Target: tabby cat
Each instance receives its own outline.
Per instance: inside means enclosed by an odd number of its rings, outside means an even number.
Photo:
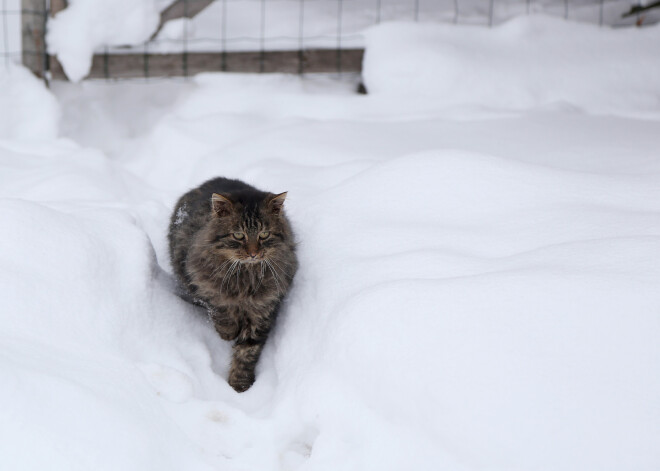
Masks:
[[[235,340],[228,382],[238,393],[247,390],[255,381],[255,367],[284,297],[287,293],[298,266],[292,229],[283,209],[286,193],[274,194],[261,191],[243,182],[219,177],[208,181],[182,196],[176,205],[172,215],[168,234],[171,260],[174,272],[186,298],[196,304],[205,307],[220,337],[228,341]]]

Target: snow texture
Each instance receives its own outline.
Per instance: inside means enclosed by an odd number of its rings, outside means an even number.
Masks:
[[[392,42],[377,30],[370,36],[369,83],[388,85],[371,96],[354,94],[355,84],[324,77],[201,75],[190,82],[52,84],[63,118],[49,111],[48,140],[24,140],[27,117],[12,128],[5,116],[0,143],[0,349],[1,458],[6,469],[37,470],[377,470],[654,471],[660,468],[660,342],[660,216],[660,109],[636,102],[646,119],[604,110],[575,92],[561,107],[501,100],[498,78],[512,67],[511,62],[486,61],[490,68],[470,79],[488,105],[429,98],[428,90],[388,81],[382,47]],[[166,232],[172,205],[184,191],[217,174],[241,179],[272,192],[288,191],[286,209],[298,235],[301,270],[259,364],[255,386],[239,395],[225,383],[232,346],[218,337],[202,311],[177,298],[167,254]],[[528,41],[537,35],[535,19],[478,36],[468,27],[455,29],[456,38],[487,51],[493,41],[515,54],[517,45],[501,37],[512,28],[529,32]],[[646,48],[646,36],[600,30],[613,44],[620,40],[652,63],[658,54]],[[413,52],[427,29],[384,29],[410,42],[396,50]],[[56,100],[36,82],[25,81],[24,104]],[[630,75],[619,76],[631,95],[646,94],[655,87]],[[583,67],[583,80],[599,89],[600,68]],[[531,73],[518,78],[511,78],[531,90],[538,85]],[[543,91],[558,97],[567,84],[553,81]],[[453,59],[473,68],[472,49]],[[557,31],[556,40],[563,44],[564,26],[544,21]],[[1,87],[0,100],[9,100],[11,87]],[[551,56],[559,70],[565,58]]]

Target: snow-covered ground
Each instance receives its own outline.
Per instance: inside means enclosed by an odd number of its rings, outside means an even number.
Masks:
[[[0,90],[0,407],[0,467],[15,470],[452,470],[657,470],[660,466],[660,376],[660,89],[652,76],[658,53],[647,44],[659,35],[657,27],[634,33],[564,24],[530,17],[485,33],[474,27],[428,29],[386,25],[370,34],[364,70],[369,96],[354,94],[357,78],[223,75],[201,75],[190,81],[53,83],[50,93],[21,69],[4,70]],[[301,271],[258,367],[256,384],[240,395],[226,384],[231,345],[219,339],[201,311],[174,296],[165,238],[170,210],[180,193],[217,174],[240,178],[270,191],[289,191],[286,208],[298,235]],[[546,28],[560,42],[592,35],[618,47],[588,50],[582,61],[556,54]],[[409,52],[394,78],[385,53],[397,36],[397,56]],[[633,49],[632,70],[612,73],[605,59],[615,66]],[[511,52],[500,60],[483,60],[492,42]],[[529,70],[553,70],[569,70],[543,82]],[[454,80],[462,72],[479,99],[469,100],[468,85]],[[443,63],[436,88],[428,70]],[[536,54],[525,56],[518,43],[535,48]]]

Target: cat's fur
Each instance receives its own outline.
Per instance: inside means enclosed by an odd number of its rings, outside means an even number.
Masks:
[[[170,256],[174,272],[181,286],[192,302],[204,306],[222,339],[235,341],[228,382],[236,391],[243,392],[253,384],[255,377],[255,367],[277,314],[281,302],[288,290],[298,266],[292,229],[282,207],[287,193],[277,195],[261,191],[238,180],[215,178],[183,195],[174,208],[169,229]]]

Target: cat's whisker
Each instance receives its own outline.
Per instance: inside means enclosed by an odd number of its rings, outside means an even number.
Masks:
[[[224,285],[225,281],[230,271],[231,267],[231,265],[225,272],[222,279],[220,287],[221,290]]]
[[[232,276],[233,278],[233,274],[237,272],[237,270],[240,270],[240,260],[236,260],[236,261],[233,266],[232,271],[228,279],[227,283],[229,286],[229,281],[230,283]]]
[[[280,287],[279,278],[275,270],[271,264],[269,260],[265,259],[265,261],[268,267],[273,275],[277,290],[279,296],[280,292]]]
[[[257,292],[261,285],[263,281],[264,275],[264,265],[265,265],[263,261],[261,261],[260,264],[260,275],[258,281],[258,283],[254,291]]]
[[[220,288],[221,289],[224,287],[225,283],[228,283],[236,267],[239,262],[240,261],[236,260],[234,261],[233,261],[229,268],[226,272],[223,278]]]
[[[285,277],[290,277],[289,273],[280,266],[275,260],[276,259],[271,258],[270,261],[271,262],[278,268],[279,268],[282,275],[287,276]]]
[[[210,276],[215,279],[217,278],[217,276],[222,270],[225,267],[231,262],[231,260],[227,260],[224,262],[212,272]]]
[[[219,271],[218,270],[218,274],[222,273],[223,270],[228,270],[231,265],[232,261],[231,259],[223,263]]]

